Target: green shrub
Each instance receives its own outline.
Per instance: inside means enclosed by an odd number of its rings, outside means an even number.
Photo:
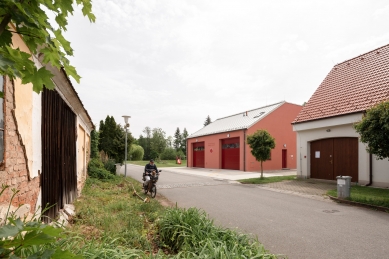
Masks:
[[[5,221],[0,220],[0,258],[11,258],[15,259],[22,258],[50,258],[54,259],[65,258],[83,258],[80,256],[76,256],[68,250],[62,250],[57,243],[57,241],[64,237],[64,230],[60,227],[53,225],[44,224],[40,219],[42,215],[34,214],[31,220],[17,218],[14,213],[7,213],[4,220]],[[13,200],[19,191],[20,190],[12,189],[12,195],[8,205],[10,206]],[[0,196],[10,187],[3,184],[0,189]]]
[[[116,167],[115,160],[111,159],[108,159],[104,164],[104,168],[108,171],[115,175],[116,173]]]
[[[90,167],[100,168],[104,168],[104,165],[102,161],[98,158],[92,158],[89,163],[88,166],[88,172]]]
[[[267,258],[277,258],[277,256],[269,253],[265,250],[263,246],[258,240],[247,235],[236,232],[236,231],[215,226],[212,220],[208,218],[205,212],[196,208],[182,209],[175,208],[173,209],[168,209],[165,214],[159,222],[159,232],[160,240],[178,254],[174,258]]]
[[[163,160],[175,160],[176,158],[176,152],[174,148],[166,148],[163,152],[160,157]]]
[[[143,147],[142,147],[138,145],[133,144],[132,146],[131,144],[130,157],[131,155],[131,160],[135,161],[139,161],[143,160],[144,155],[144,151]]]
[[[178,150],[180,151],[177,151],[177,156],[181,158],[181,160],[186,160],[186,156],[182,150]]]
[[[114,176],[110,171],[106,170],[104,165],[102,161],[101,163],[101,160],[97,158],[92,158],[94,159],[91,159],[88,165],[88,175],[93,178],[102,179],[100,180],[113,179],[114,177]],[[109,161],[108,159],[107,163]]]

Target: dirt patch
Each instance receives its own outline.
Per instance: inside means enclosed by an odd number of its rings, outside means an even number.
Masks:
[[[176,204],[172,202],[165,197],[161,195],[157,194],[155,198],[157,200],[158,200],[161,205],[165,207],[175,207],[176,205]]]

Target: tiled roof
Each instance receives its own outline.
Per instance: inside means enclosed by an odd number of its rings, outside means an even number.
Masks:
[[[389,45],[387,45],[336,65],[333,68],[306,104],[302,109],[293,123],[297,123],[314,120],[364,111],[378,103],[389,99]]]
[[[237,114],[218,119],[194,133],[187,138],[192,138],[201,136],[214,134],[218,133],[227,132],[243,129],[247,129],[254,124],[285,103],[285,101],[266,106],[251,110],[242,112]]]

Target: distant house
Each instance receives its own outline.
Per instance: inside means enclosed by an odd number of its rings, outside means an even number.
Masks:
[[[293,127],[297,134],[297,152],[298,156],[297,163],[298,175],[304,178],[311,178],[335,180],[338,175],[352,176],[352,181],[362,184],[370,184],[389,187],[389,162],[385,160],[376,160],[375,156],[367,153],[365,145],[358,140],[359,136],[353,128],[354,123],[361,120],[364,112],[373,105],[389,99],[389,44],[362,55],[335,65],[293,122]]]
[[[246,142],[246,137],[260,129],[265,129],[275,138],[276,146],[271,153],[271,160],[267,161],[263,163],[265,170],[279,170],[285,168],[296,168],[296,135],[292,128],[291,123],[301,109],[301,106],[285,102],[281,102],[244,112],[218,119],[191,135],[187,139],[187,162],[189,167],[242,170],[243,171],[260,171],[260,163],[255,160],[250,148]]]
[[[48,204],[54,206],[44,214],[53,218],[57,215],[58,211],[67,203],[71,203],[79,194],[85,182],[87,173],[86,168],[90,154],[90,133],[94,126],[79,97],[64,70],[59,70],[50,66],[45,66],[54,76],[53,81],[55,85],[55,90],[44,90],[40,95],[32,91],[32,84],[22,85],[20,79],[12,80],[5,76],[0,76],[0,86],[5,98],[0,98],[0,158],[0,184],[5,184],[11,186],[0,198],[0,218],[12,195],[11,188],[15,188],[19,192],[13,201],[14,206],[25,204],[32,213]],[[12,39],[14,48],[19,48],[26,52],[30,52],[20,35],[14,34]],[[38,68],[42,66],[38,58],[34,56],[34,62]]]

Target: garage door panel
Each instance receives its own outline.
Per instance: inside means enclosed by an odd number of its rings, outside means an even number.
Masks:
[[[334,180],[336,180],[336,176],[342,175],[345,176],[351,176],[353,182],[358,182],[358,138],[344,137],[342,138],[331,138],[319,140],[311,142],[311,150],[310,155],[311,167],[310,165],[311,173],[311,178]]]
[[[240,149],[239,138],[232,138],[230,139],[226,139],[222,140],[222,169],[226,169],[239,170],[240,168]]]
[[[337,138],[334,142],[334,168],[335,176],[341,175],[346,176],[351,176],[353,182],[358,182],[358,138]]]
[[[194,143],[193,146],[193,167],[205,168],[205,155],[204,146],[204,142],[200,142],[198,143]]]
[[[324,139],[322,140],[315,141],[311,143],[311,178],[326,179],[333,180],[333,139]]]

